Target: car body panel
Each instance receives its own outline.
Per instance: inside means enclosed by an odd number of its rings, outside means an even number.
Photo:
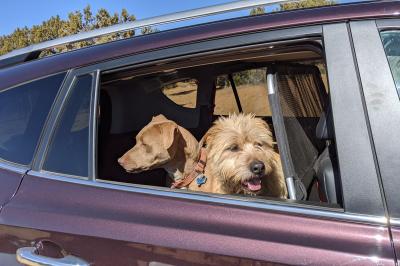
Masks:
[[[400,2],[396,1],[390,2],[383,2],[363,3],[325,7],[313,9],[297,10],[286,12],[281,12],[257,16],[253,16],[205,24],[166,31],[114,42],[74,51],[33,61],[28,64],[22,64],[0,70],[0,90],[12,86],[16,84],[76,67],[87,65],[113,58],[140,53],[145,51],[157,49],[205,40],[218,38],[263,30],[267,30],[332,22],[359,19],[394,17],[399,17],[400,11]]]
[[[162,266],[173,265],[258,265],[270,265],[272,264],[250,259],[219,255],[198,251],[192,251],[184,249],[170,248],[152,245],[140,244],[116,240],[87,236],[50,232],[42,230],[28,229],[22,232],[19,228],[8,226],[0,226],[0,234],[4,236],[4,241],[0,242],[0,250],[10,252],[0,254],[0,262],[6,262],[2,259],[7,257],[7,266],[21,265],[15,261],[15,247],[26,246],[26,242],[44,243],[45,242],[58,246],[58,243],[62,243],[63,249],[70,251],[75,256],[80,255],[85,257],[85,261],[94,265],[158,265]],[[277,262],[272,265],[280,265]],[[14,242],[14,246],[9,244]],[[115,256],[116,251],[119,255]]]
[[[4,209],[1,215],[2,235],[15,245],[10,253],[21,246],[44,239],[61,244],[63,249],[85,260],[104,261],[104,266],[116,258],[112,256],[106,259],[103,252],[95,252],[93,245],[87,246],[86,240],[99,246],[100,251],[110,241],[110,246],[119,251],[126,248],[126,242],[130,242],[129,246],[150,249],[149,245],[156,250],[162,247],[176,249],[185,254],[184,250],[207,253],[233,257],[250,258],[257,261],[291,264],[309,264],[328,265],[345,263],[351,265],[364,265],[374,263],[385,265],[393,265],[393,251],[389,240],[388,227],[349,222],[321,219],[221,204],[201,202],[190,200],[148,195],[55,180],[27,175],[24,179],[18,193]],[[57,237],[67,237],[61,234],[69,234],[69,241],[62,241]],[[120,259],[132,260],[131,255]],[[100,239],[95,241],[92,236]],[[171,262],[164,259],[163,263]]]
[[[359,48],[354,46],[348,20],[365,19],[374,25],[374,18],[399,17],[400,1],[383,1],[285,12],[228,20],[161,32],[74,51],[6,68],[0,70],[0,90],[14,85],[68,69],[77,68],[72,70],[51,114],[35,159],[34,170],[23,176],[28,169],[16,171],[0,170],[0,177],[5,185],[0,186],[0,204],[4,206],[0,213],[0,262],[13,265],[16,249],[23,247],[40,246],[46,254],[57,255],[61,250],[97,265],[163,264],[176,265],[201,264],[272,265],[280,264],[329,265],[335,264],[358,265],[395,265],[394,245],[399,253],[400,227],[389,228],[385,215],[385,200],[375,155],[374,140],[370,134],[367,114],[359,82],[363,81],[355,57]],[[273,34],[287,27],[301,31],[304,24],[319,30],[316,36],[321,37],[323,27],[329,78],[329,83],[335,91],[332,95],[333,110],[336,134],[341,139],[338,143],[339,156],[344,183],[344,209],[309,205],[296,202],[269,200],[250,205],[258,199],[221,196],[169,191],[160,188],[111,184],[95,179],[95,168],[87,180],[40,171],[41,166],[57,115],[62,109],[71,81],[78,74],[95,72],[93,86],[97,86],[102,68],[113,66],[112,59],[126,65],[130,55],[151,56],[151,51],[161,53],[174,48],[188,48],[181,44],[201,45],[206,41],[224,41],[225,37],[244,37],[243,33]],[[95,166],[96,129],[94,96],[92,96],[91,142],[91,166]],[[286,34],[284,38],[292,40],[298,36]],[[352,194],[356,187],[361,189]],[[363,158],[362,162],[355,154]],[[359,142],[353,143],[355,137]]]

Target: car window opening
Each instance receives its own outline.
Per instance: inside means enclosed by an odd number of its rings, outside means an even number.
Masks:
[[[294,199],[310,202],[320,202],[338,206],[342,205],[340,181],[337,165],[329,102],[329,89],[327,85],[326,70],[322,55],[314,49],[296,46],[293,50],[287,48],[283,51],[278,48],[273,52],[260,49],[256,51],[242,51],[209,58],[200,58],[198,63],[193,59],[178,63],[151,66],[138,69],[126,69],[102,75],[99,104],[100,114],[98,122],[97,180],[165,187],[180,187],[169,177],[167,164],[162,155],[150,157],[155,153],[151,137],[158,132],[137,135],[151,123],[160,123],[160,115],[188,131],[201,145],[207,143],[205,135],[218,118],[240,113],[251,114],[261,119],[269,126],[273,140],[270,149],[281,156],[285,178],[293,177]],[[248,163],[252,176],[239,182],[237,189],[249,192],[243,194],[258,195],[251,193],[260,187],[257,171],[267,171],[268,165],[258,164],[259,159]],[[149,165],[122,167],[121,156],[134,147],[139,150],[142,161],[150,160],[154,165]],[[229,159],[245,153],[245,147],[234,143],[223,152],[222,157]],[[273,73],[276,87],[276,96],[268,95],[267,75]],[[196,177],[193,181],[199,186],[207,183],[207,177]],[[253,143],[256,151],[269,143]],[[126,170],[130,167],[135,170],[130,172]],[[167,129],[161,128],[160,130],[165,133]],[[199,148],[197,160],[201,153]]]

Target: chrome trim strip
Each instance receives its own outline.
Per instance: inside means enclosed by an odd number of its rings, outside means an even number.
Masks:
[[[14,172],[16,172],[20,174],[25,174],[29,169],[29,167],[21,165],[14,164],[10,162],[5,161],[1,159],[0,160],[0,169],[3,169],[8,170]]]
[[[390,218],[390,225],[398,227],[400,227],[400,218]]]
[[[225,13],[247,9],[259,6],[268,6],[288,2],[296,2],[299,0],[248,0],[246,1],[236,1],[224,4],[216,5],[168,14],[121,24],[111,26],[77,34],[56,39],[44,42],[19,49],[13,51],[0,57],[0,60],[2,60],[37,51],[39,51],[53,47],[75,42],[82,41],[100,36],[117,32],[122,32],[134,29],[163,24],[167,24],[177,22],[203,17]]]
[[[296,191],[294,183],[294,178],[291,176],[285,178],[288,191],[288,194],[290,199],[296,199]]]
[[[29,171],[29,175],[53,180],[101,188],[132,192],[158,196],[170,197],[180,199],[192,200],[211,203],[223,204],[233,206],[247,207],[276,212],[283,212],[291,214],[306,216],[310,216],[361,223],[384,225],[389,224],[386,217],[373,216],[360,214],[346,213],[341,209],[337,209],[327,210],[322,207],[306,205],[301,205],[301,207],[297,207],[295,203],[288,203],[293,205],[287,205],[287,201],[283,202],[283,203],[278,200],[270,200],[266,205],[266,200],[260,199],[248,198],[230,195],[223,195],[207,194],[184,191],[172,191],[168,188],[160,188],[130,184],[126,184],[122,185],[110,182],[99,180],[97,182],[65,177],[60,175],[51,175],[45,172]]]
[[[88,157],[89,155],[88,162],[88,176],[90,180],[94,180],[96,176],[97,164],[97,141],[96,143],[97,135],[97,126],[98,108],[99,94],[100,70],[98,69],[92,73],[93,78],[92,80],[91,95],[90,112],[89,121],[89,148]]]
[[[268,94],[270,95],[275,94],[275,86],[274,75],[272,74],[267,74],[267,86]]]

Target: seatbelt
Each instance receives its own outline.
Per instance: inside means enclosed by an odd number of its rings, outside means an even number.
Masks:
[[[237,105],[239,112],[240,113],[242,113],[243,112],[239,96],[237,90],[232,74],[229,74],[228,76],[230,84],[234,94]]]
[[[275,66],[271,66],[267,68],[267,80],[268,96],[272,113],[272,118],[277,142],[280,155],[287,188],[288,190],[289,198],[294,200],[299,199],[307,199],[307,192],[303,184],[296,174],[291,155],[283,115],[281,108],[279,93],[279,88],[277,80],[277,72]],[[299,198],[296,192],[300,192],[301,196]],[[300,190],[301,191],[296,191],[296,185]]]

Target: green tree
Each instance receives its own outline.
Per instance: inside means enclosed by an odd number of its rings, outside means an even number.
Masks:
[[[336,3],[335,0],[301,0],[303,1],[299,1],[291,3],[286,3],[280,4],[278,9],[274,10],[275,11],[282,11],[295,9],[308,8],[321,6],[332,5]],[[250,15],[257,15],[264,14],[265,12],[265,8],[263,7],[255,7],[257,8],[253,8],[250,12]]]
[[[265,8],[263,7],[256,7],[252,9],[250,13],[250,15],[257,15],[264,14],[265,12]]]
[[[146,27],[141,28],[141,34],[148,34],[160,31],[158,29],[150,26],[146,26]]]
[[[331,5],[335,4],[335,1],[333,0],[305,0],[303,1],[288,3],[280,4],[280,9],[283,10],[290,10],[295,9],[306,8],[322,6]]]
[[[38,25],[34,25],[30,28],[26,27],[22,28],[17,28],[12,34],[8,35],[0,36],[0,55],[7,53],[13,50],[25,47],[29,45],[70,35],[92,30],[117,24],[131,22],[136,20],[135,16],[130,14],[124,7],[120,13],[115,12],[112,16],[105,8],[100,8],[94,16],[89,4],[81,11],[70,12],[67,19],[63,20],[58,15],[54,16]],[[135,30],[130,30],[122,33],[115,33],[100,37],[54,48],[49,51],[45,51],[42,56],[57,52],[61,52],[86,46],[131,37],[135,35]],[[142,34],[146,34],[158,31],[155,27],[146,27],[140,30]]]
[[[93,29],[94,21],[93,14],[92,14],[90,5],[88,5],[84,8],[83,13],[84,17],[83,26],[84,30],[87,31]]]

